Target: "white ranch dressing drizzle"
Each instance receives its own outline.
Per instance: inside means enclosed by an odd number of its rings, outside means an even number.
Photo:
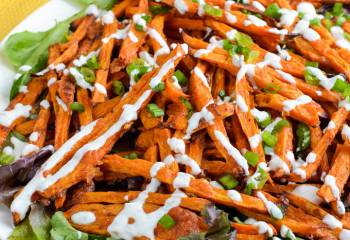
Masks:
[[[317,68],[309,66],[307,66],[306,69],[310,74],[314,76],[320,81],[320,85],[327,89],[327,90],[331,90],[333,87],[335,83],[336,79],[344,80],[345,81],[344,77],[341,75],[337,75],[333,77],[329,78],[327,77],[323,71]]]
[[[299,4],[298,3],[297,10],[299,13],[303,13],[304,15],[303,19],[298,22],[291,33],[302,34],[303,38],[309,41],[316,41],[320,39],[320,36],[316,31],[309,27],[310,25],[310,20],[316,18],[321,18],[321,16],[317,15],[314,7],[311,3],[305,2],[303,2]]]
[[[324,133],[329,130],[335,129],[336,127],[336,126],[335,122],[331,120],[331,122],[330,120],[326,128],[324,130],[323,128],[323,133]]]
[[[345,38],[344,34],[344,30],[339,26],[335,26],[331,27],[331,33],[333,37],[334,37],[336,41],[336,45],[341,48],[345,48],[344,49],[350,50],[350,42]]]
[[[105,96],[107,96],[107,91],[104,85],[101,84],[96,82],[94,85],[95,90],[104,95]]]
[[[334,176],[327,174],[324,180],[324,184],[330,188],[332,192],[332,195],[336,198],[337,210],[338,214],[343,215],[345,214],[345,207],[340,197],[341,193],[336,183],[336,180]]]
[[[208,81],[206,77],[200,68],[196,66],[193,70],[194,74],[202,81],[205,86],[209,88],[210,87]]]
[[[236,23],[237,21],[237,17],[231,13],[232,12],[226,10],[225,12],[225,16],[228,22],[232,24]]]
[[[67,112],[68,111],[68,107],[67,106],[60,97],[56,96],[55,97],[57,102],[59,106],[61,106],[64,111]]]
[[[260,12],[264,12],[265,11],[265,7],[258,1],[253,1],[252,4],[252,6],[259,10]]]
[[[86,225],[94,223],[96,221],[96,217],[94,213],[90,211],[80,211],[75,213],[70,217],[72,222],[75,224],[82,225]]]
[[[292,240],[296,240],[296,238],[294,234],[291,229],[287,227],[287,226],[283,224],[280,229],[280,235],[283,237],[287,237],[287,236]]]
[[[279,12],[281,15],[280,20],[278,24],[280,25],[278,26],[284,26],[288,27],[292,25],[295,21],[296,17],[298,16],[298,12],[297,11],[284,8],[281,8],[279,11]]]
[[[132,42],[137,43],[139,39],[137,37],[133,32],[134,31],[130,30],[127,35]]]
[[[350,141],[350,127],[346,124],[344,124],[342,128],[341,134],[346,137],[347,140]]]
[[[236,190],[232,189],[233,190],[228,190],[227,193],[228,196],[231,200],[241,202],[242,200],[241,194]]]
[[[114,13],[112,11],[108,11],[104,14],[103,14],[102,18],[102,22],[104,25],[108,24],[112,24],[114,22],[115,18]]]
[[[313,203],[317,205],[319,205],[322,201],[322,200],[317,194],[319,188],[315,186],[307,184],[300,184],[302,185],[297,185],[291,193],[308,200]]]
[[[338,236],[340,240],[346,240],[350,239],[350,230],[346,229],[342,229],[339,234]]]
[[[283,218],[283,214],[282,212],[272,201],[268,200],[262,192],[258,191],[257,193],[257,197],[262,200],[270,215],[277,219],[281,219]]]
[[[45,109],[46,109],[46,110],[50,108],[50,103],[45,99],[46,100],[42,100],[40,103],[40,106]]]
[[[312,99],[307,95],[302,95],[293,100],[287,100],[283,101],[283,111],[289,112],[296,108],[297,106],[306,104],[312,102]]]
[[[149,36],[157,42],[161,47],[161,48],[157,50],[154,54],[154,59],[156,60],[158,56],[168,54],[170,53],[170,50],[167,44],[167,43],[156,29],[152,28],[149,28],[147,32]]]
[[[280,47],[282,46],[278,45],[277,44],[276,48],[280,57],[284,60],[286,61],[290,61],[291,59],[292,58],[287,50]]]
[[[277,69],[276,72],[287,82],[294,85],[296,84],[296,80],[295,79],[291,74],[284,72],[281,70]]]
[[[28,87],[24,85],[22,85],[21,87],[20,85],[19,92],[22,93],[28,93]]]
[[[248,138],[249,144],[252,149],[253,147],[253,149],[258,147],[258,146],[262,140],[261,134],[259,133],[256,134]]]
[[[184,14],[189,10],[187,5],[185,1],[183,0],[175,0],[174,2],[174,6],[177,10],[179,13],[183,15]]]
[[[179,53],[174,56],[175,57],[170,58],[167,62],[164,63],[158,72],[156,76],[152,78],[149,84],[149,85],[152,89],[158,85],[162,80],[162,79],[167,73],[168,72],[175,67],[174,62],[175,61],[183,55]],[[185,54],[187,54],[188,50],[188,45],[186,44],[181,44],[182,49],[184,50]]]
[[[110,35],[102,39],[102,41],[104,44],[108,43],[110,39],[118,39],[116,40],[125,39],[128,35],[129,30],[130,32],[131,24],[129,24],[125,26],[126,27],[122,29],[118,29],[115,33],[113,33]]]
[[[250,110],[251,113],[254,117],[256,119],[260,122],[262,122],[266,120],[269,116],[269,114],[265,111],[261,111],[256,108],[254,108]]]
[[[186,188],[190,186],[191,179],[193,179],[193,177],[189,174],[181,172],[178,172],[173,182],[173,187],[176,188]]]
[[[343,227],[343,224],[337,219],[332,215],[328,214],[323,217],[322,222],[326,224],[328,227],[332,229],[341,228]]]
[[[17,103],[14,107],[14,109],[1,112],[0,113],[0,125],[4,126],[5,127],[10,127],[18,118],[22,117],[26,118],[29,117],[32,107],[29,105],[24,105],[21,103]]]
[[[236,162],[244,171],[244,172],[247,176],[249,173],[249,167],[247,161],[235,147],[231,144],[229,140],[221,131],[215,130],[215,132],[214,132],[216,137],[221,143],[224,147],[228,153]]]
[[[49,79],[47,83],[48,88],[49,87],[57,81],[57,79],[53,77]]]
[[[237,94],[239,95],[236,95],[236,103],[240,110],[245,113],[248,112],[249,109],[247,104],[246,103],[244,99],[241,95]]]
[[[208,106],[213,103],[213,101],[209,101],[201,110],[201,111],[194,113],[188,121],[188,124],[184,137],[182,138],[186,139],[190,139],[191,136],[193,132],[196,128],[198,128],[200,121],[203,119],[210,124],[213,123],[214,117],[212,113],[207,109]]]
[[[258,228],[258,233],[261,234],[265,234],[267,233],[269,237],[272,237],[273,235],[273,230],[266,222],[262,221],[258,221],[252,218],[247,218],[244,223],[247,224],[252,225]]]
[[[36,142],[38,140],[39,136],[39,132],[35,131],[36,132],[32,132],[29,137],[29,140],[33,142]]]
[[[263,20],[259,18],[254,15],[252,15],[248,14],[247,16],[247,20],[244,21],[244,26],[254,25],[260,27],[267,26],[267,23]]]
[[[100,50],[99,48],[97,51],[93,51],[89,53],[86,55],[80,55],[79,58],[73,60],[73,65],[79,67],[81,67],[86,64],[89,60],[95,56],[97,56],[99,54]]]
[[[92,91],[94,90],[93,86],[92,86],[86,81],[85,80],[84,76],[79,72],[77,68],[73,67],[72,66],[69,70],[72,75],[73,76],[75,80],[77,85],[82,88],[85,89],[90,89],[88,90]]]

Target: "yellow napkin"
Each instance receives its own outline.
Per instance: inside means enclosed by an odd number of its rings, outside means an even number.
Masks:
[[[4,37],[17,25],[22,21],[29,15],[38,8],[49,0],[0,0],[0,41]]]

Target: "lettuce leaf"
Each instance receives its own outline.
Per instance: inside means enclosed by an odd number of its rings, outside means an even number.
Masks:
[[[118,0],[77,0],[75,1],[84,5],[87,5],[94,4],[100,8],[103,9],[111,9],[113,6],[117,1]]]
[[[11,240],[37,240],[31,227],[29,223],[29,219],[27,217],[23,222],[16,226],[12,234],[11,235],[8,239]]]
[[[35,204],[31,206],[31,211],[29,215],[29,222],[33,232],[37,240],[48,240],[50,239],[49,232],[50,228],[51,228],[49,215],[45,211],[44,207],[38,204]]]
[[[51,222],[52,229],[50,231],[51,239],[54,240],[63,240],[67,239],[72,240],[88,240],[88,234],[79,231],[73,228],[69,223],[64,216],[65,215],[61,212],[56,212],[52,217],[50,222]]]
[[[83,12],[79,12],[79,13],[63,21],[58,23],[52,28],[44,32],[31,32],[25,31],[11,35],[4,44],[4,54],[15,67],[17,71],[21,66],[26,65],[33,67],[29,72],[22,72],[20,76],[15,80],[10,93],[10,99],[13,99],[19,91],[20,87],[28,83],[31,79],[30,74],[37,72],[44,68],[47,64],[48,52],[49,46],[56,43],[64,42],[69,32],[70,24],[73,20],[83,16]]]

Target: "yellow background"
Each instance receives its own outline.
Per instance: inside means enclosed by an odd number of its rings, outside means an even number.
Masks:
[[[0,0],[0,40],[4,37],[17,25],[32,12],[39,7],[48,1],[49,0]]]

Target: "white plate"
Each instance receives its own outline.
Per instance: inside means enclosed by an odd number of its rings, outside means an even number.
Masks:
[[[0,111],[5,109],[8,104],[9,96],[9,92],[13,82],[15,71],[11,65],[6,59],[3,54],[2,51],[4,43],[9,36],[14,33],[19,32],[26,31],[24,30],[35,32],[40,31],[44,31],[54,26],[57,21],[61,21],[71,16],[80,10],[80,7],[76,5],[71,3],[73,1],[65,0],[51,0],[46,4],[41,7],[35,11],[11,31],[0,43]]]

